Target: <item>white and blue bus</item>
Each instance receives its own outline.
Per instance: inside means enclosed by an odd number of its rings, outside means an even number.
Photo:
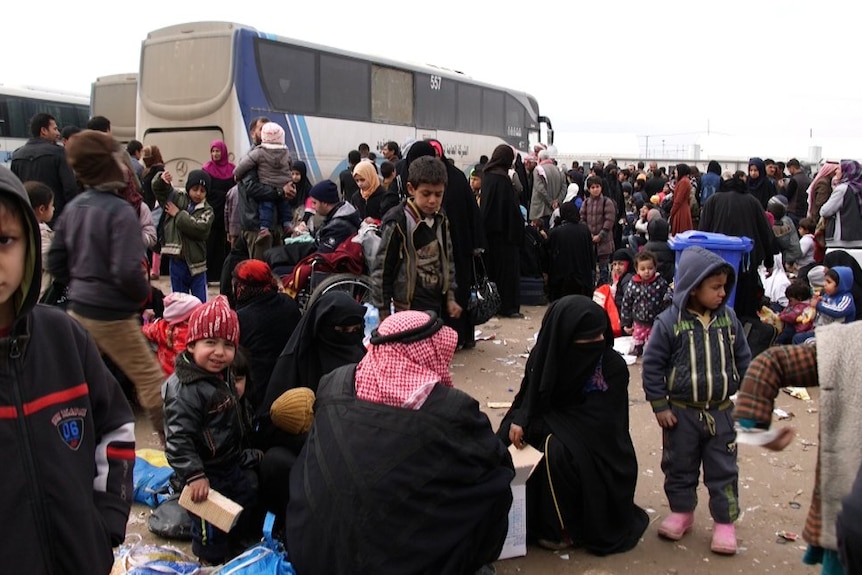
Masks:
[[[529,94],[477,82],[459,73],[425,66],[416,66],[269,35],[238,24],[219,22],[200,22],[173,26],[150,32],[142,45],[139,79],[138,140],[159,146],[168,168],[183,182],[186,174],[208,160],[211,140],[224,140],[234,161],[248,151],[250,144],[246,126],[254,117],[265,116],[283,126],[292,156],[307,163],[312,181],[335,177],[346,165],[346,155],[363,141],[379,151],[387,140],[402,143],[411,139],[438,138],[457,165],[463,169],[504,142],[526,152],[538,140],[543,125],[550,141],[553,135],[549,119],[540,115],[538,103]]]
[[[112,134],[116,139],[125,144],[134,139],[136,135],[137,82],[138,78],[137,73],[100,76],[91,84],[90,108],[91,116],[104,116],[110,120]]]
[[[87,96],[78,94],[26,87],[13,87],[0,85],[0,164],[9,165],[13,151],[24,145],[30,137],[30,120],[38,113],[48,113],[54,117],[60,129],[72,125],[84,128],[89,118],[89,100]]]

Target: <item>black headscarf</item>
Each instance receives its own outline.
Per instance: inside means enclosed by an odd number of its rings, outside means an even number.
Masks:
[[[612,348],[613,337],[606,313],[588,297],[573,294],[557,300],[548,308],[536,343],[528,360],[522,386],[497,435],[507,446],[511,421],[520,424],[518,412],[527,412],[525,435],[528,443],[544,452],[556,485],[577,485],[579,490],[565,490],[554,497],[560,506],[542,505],[540,497],[531,502],[538,505],[538,512],[554,518],[560,517],[572,534],[589,551],[602,555],[628,550],[635,545],[647,527],[648,515],[633,502],[638,475],[637,459],[629,431],[628,392],[629,373],[625,362]],[[575,340],[589,339],[603,333],[603,341],[575,344]],[[597,376],[604,378],[601,386]]]
[[[307,175],[307,167],[305,163],[296,159],[292,164],[292,169],[300,173],[301,177],[300,182],[295,184],[296,194],[293,203],[296,207],[304,206],[305,203],[312,185]]]
[[[494,171],[507,174],[509,169],[512,168],[515,158],[515,154],[511,146],[504,144],[499,144],[494,150],[491,159],[485,164],[484,172],[487,173]]]
[[[427,156],[436,157],[437,155],[435,148],[427,140],[421,140],[412,144],[407,154],[404,178],[406,184],[406,179],[409,168],[409,166],[412,162],[420,157]]]
[[[748,193],[748,188],[745,181],[739,178],[733,177],[726,180],[722,180],[719,189],[720,192],[729,192],[731,191],[739,193]]]
[[[765,165],[762,159],[758,157],[752,157],[749,161],[749,166],[753,165],[757,167],[759,174],[757,178],[754,178],[749,175],[747,181],[747,186],[749,191],[758,189],[765,184],[768,179],[766,172]]]
[[[513,407],[504,419],[500,429],[509,432],[507,420],[526,428],[531,421],[541,417],[554,407],[565,407],[565,404],[582,403],[594,382],[597,367],[606,349],[613,346],[613,336],[606,312],[589,298],[581,295],[570,295],[562,298],[552,303],[544,316],[536,343],[527,361],[521,387],[513,402]],[[603,342],[574,344],[575,340],[589,339],[603,333],[605,337]]]
[[[316,391],[320,378],[340,366],[357,362],[366,354],[362,342],[364,331],[349,334],[336,331],[335,326],[349,326],[364,323],[365,308],[345,292],[333,291],[325,294],[306,311],[284,348],[273,370],[262,406],[267,413],[273,401],[287,390],[299,387],[306,387]]]
[[[721,167],[719,163],[715,160],[710,160],[708,164],[707,171],[708,173],[712,173],[721,176]]]
[[[691,176],[691,169],[688,165],[684,163],[676,164],[677,178],[680,179],[685,176]]]

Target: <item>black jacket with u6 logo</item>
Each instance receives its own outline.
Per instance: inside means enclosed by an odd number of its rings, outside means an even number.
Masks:
[[[8,332],[0,336],[0,483],[0,516],[3,520],[3,535],[0,539],[0,567],[2,572],[57,575],[79,573],[108,574],[113,564],[112,546],[123,541],[132,498],[132,478],[134,463],[134,417],[119,385],[104,365],[94,341],[80,325],[59,309],[37,304],[41,272],[39,227],[22,185],[6,168],[0,168],[0,202],[7,205],[0,212],[4,235],[11,236],[2,249],[9,250],[15,239],[6,227],[15,218],[25,224],[22,241],[27,242],[22,281],[13,294],[3,293],[10,281],[12,261],[4,260],[3,273],[7,285],[0,288],[0,310],[12,311],[15,318]],[[5,200],[12,200],[23,218],[14,213]]]

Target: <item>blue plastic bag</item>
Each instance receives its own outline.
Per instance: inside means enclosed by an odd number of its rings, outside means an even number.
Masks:
[[[135,465],[133,475],[134,492],[133,497],[134,501],[154,508],[170,497],[170,478],[173,473],[172,467],[160,467],[153,465],[138,455],[135,459]]]
[[[286,551],[281,543],[273,539],[272,534],[275,518],[274,514],[268,512],[264,524],[262,542],[250,548],[224,565],[215,575],[297,575],[288,560]]]

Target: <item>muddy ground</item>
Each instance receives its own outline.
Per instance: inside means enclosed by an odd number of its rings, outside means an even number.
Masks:
[[[730,558],[710,553],[711,523],[707,508],[708,494],[701,485],[694,530],[678,543],[661,540],[657,534],[657,525],[669,512],[662,486],[663,478],[660,467],[661,433],[641,388],[640,363],[631,366],[630,401],[631,431],[639,462],[639,479],[635,501],[649,512],[651,522],[639,545],[627,553],[605,557],[595,557],[581,550],[550,552],[531,545],[525,557],[496,562],[496,568],[499,575],[530,574],[578,574],[603,575],[627,573],[648,574],[779,573],[783,575],[816,574],[820,570],[800,563],[806,545],[801,538],[792,543],[776,536],[779,531],[802,532],[812,489],[818,437],[817,390],[810,390],[811,401],[803,401],[781,393],[775,406],[793,415],[790,421],[776,421],[775,425],[793,425],[798,435],[787,450],[777,453],[746,445],[739,447],[741,517],[736,527],[740,551]],[[511,402],[519,386],[527,353],[540,326],[545,307],[524,307],[525,319],[495,319],[479,328],[484,336],[495,336],[492,340],[480,341],[474,350],[456,352],[452,365],[455,386],[475,396],[496,430],[506,410],[487,408],[487,402]],[[146,524],[149,508],[136,504],[130,516],[128,531],[142,534],[146,541],[161,541],[147,531]],[[138,447],[155,447],[156,442],[146,418],[138,417]],[[188,544],[177,543],[178,547],[188,551]]]

